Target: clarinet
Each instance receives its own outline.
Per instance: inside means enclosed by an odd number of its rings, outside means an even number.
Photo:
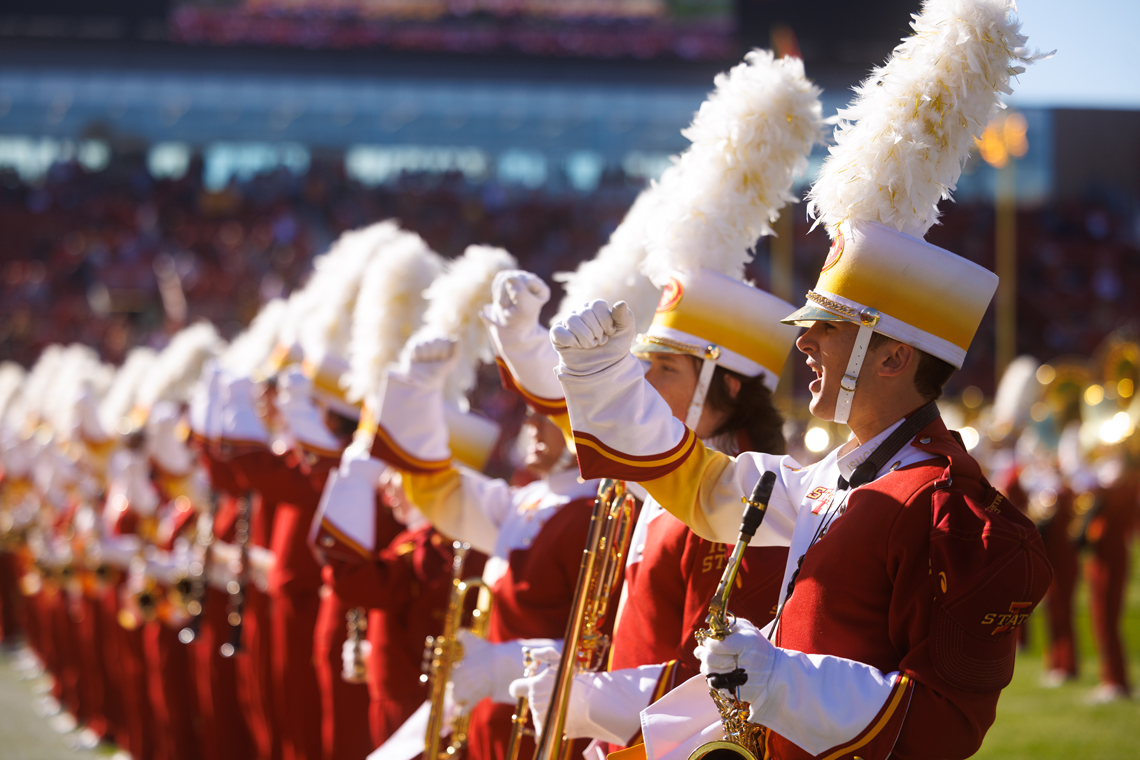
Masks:
[[[223,656],[228,658],[243,650],[242,631],[245,596],[245,591],[249,576],[248,559],[248,550],[251,496],[247,494],[239,503],[238,514],[235,523],[235,541],[240,551],[240,570],[236,579],[229,581],[227,591],[229,595],[227,619],[231,627],[229,641],[221,645],[220,651]]]
[[[218,492],[211,492],[210,504],[206,513],[199,516],[195,548],[196,560],[190,565],[190,574],[188,579],[189,593],[185,608],[190,617],[186,625],[179,631],[178,638],[184,644],[188,644],[196,640],[199,635],[207,591],[207,569],[214,537],[213,527],[218,503]]]

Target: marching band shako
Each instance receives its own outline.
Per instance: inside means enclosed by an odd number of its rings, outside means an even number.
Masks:
[[[997,287],[999,277],[979,265],[920,239],[875,222],[843,223],[835,230],[833,244],[814,289],[808,292],[806,305],[782,319],[787,324],[807,326],[816,321],[846,321],[861,327],[837,399],[835,422],[846,423],[871,333],[875,331],[918,349],[959,368]]]

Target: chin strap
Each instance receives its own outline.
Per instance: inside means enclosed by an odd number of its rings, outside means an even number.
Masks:
[[[840,424],[847,424],[849,417],[860,372],[868,350],[870,341],[880,317],[876,310],[868,308],[863,310],[860,314],[861,324],[853,347],[845,373],[841,381],[833,421]]]
[[[716,361],[720,354],[720,348],[714,345],[709,345],[706,349],[697,385],[687,412],[685,422],[686,426],[695,432],[700,421],[706,397],[717,365]]]

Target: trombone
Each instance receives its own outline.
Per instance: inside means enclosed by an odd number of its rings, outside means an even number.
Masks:
[[[564,645],[548,712],[534,760],[561,760],[565,757],[568,743],[564,730],[574,676],[579,673],[597,671],[610,641],[601,631],[612,594],[622,576],[633,524],[634,501],[623,481],[604,479],[600,485],[591,520],[588,540],[584,552],[573,604],[564,639]],[[506,760],[517,760],[529,712],[527,697],[520,697],[517,704]],[[535,666],[527,654],[527,674],[533,674]]]
[[[748,721],[751,706],[740,699],[739,687],[747,682],[747,673],[740,667],[730,673],[709,675],[710,694],[721,715],[725,739],[703,744],[691,753],[688,760],[761,760],[764,756],[763,747],[766,728]],[[764,518],[775,482],[775,473],[766,470],[757,483],[750,497],[743,500],[746,505],[739,536],[733,552],[711,601],[706,623],[708,627],[696,632],[695,637],[700,645],[709,640],[724,640],[736,619],[727,608],[727,603],[743,558],[744,552]],[[733,689],[734,695],[730,697],[723,694],[720,689]]]
[[[458,636],[469,592],[478,592],[478,601],[472,613],[471,633],[485,639],[489,624],[492,601],[490,590],[479,578],[462,579],[466,559],[471,547],[468,543],[455,541],[453,545],[452,589],[441,635],[426,638],[421,682],[430,682],[430,709],[428,725],[425,733],[424,760],[445,760],[456,757],[466,743],[470,714],[453,716],[445,732],[445,696],[452,669],[465,655]],[[441,750],[442,740],[445,733],[450,733],[450,742]]]

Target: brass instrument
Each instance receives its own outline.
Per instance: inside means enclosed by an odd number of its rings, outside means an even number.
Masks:
[[[350,665],[342,670],[342,677],[346,682],[354,684],[362,684],[367,682],[367,664],[365,646],[365,635],[368,627],[367,612],[364,607],[355,607],[346,614],[348,639],[351,643],[353,654]]]
[[[129,591],[124,595],[122,603],[118,613],[118,620],[121,626],[128,630],[134,630],[158,618],[163,595],[157,581],[153,578],[148,576],[143,579],[141,586]]]
[[[763,746],[766,729],[748,721],[751,706],[739,698],[739,687],[747,682],[747,672],[738,668],[731,673],[709,675],[710,693],[722,717],[724,739],[703,744],[691,753],[688,760],[760,760],[764,757]],[[698,630],[694,636],[700,644],[708,640],[724,640],[736,619],[726,607],[745,551],[764,518],[776,478],[775,473],[769,471],[764,473],[756,485],[750,498],[744,499],[746,505],[739,537],[712,600],[706,621],[709,628]],[[720,689],[731,689],[736,693],[731,697],[723,695]]]
[[[600,484],[581,565],[572,608],[564,639],[564,645],[548,712],[535,760],[562,760],[565,756],[568,743],[564,730],[574,676],[579,673],[597,671],[601,665],[610,640],[601,632],[612,593],[623,576],[626,554],[633,526],[633,497],[627,492],[624,481],[606,479]],[[509,747],[517,756],[521,735],[524,730],[529,706],[525,698],[519,700]],[[515,760],[509,753],[508,760]]]
[[[227,620],[231,627],[230,640],[220,646],[220,651],[223,656],[228,658],[243,650],[242,633],[244,613],[245,596],[249,578],[249,567],[248,548],[251,514],[251,498],[248,494],[239,501],[238,514],[235,523],[235,542],[240,551],[240,570],[237,578],[227,583],[228,603]]]
[[[444,707],[446,690],[453,666],[463,658],[463,649],[457,638],[469,592],[475,591],[479,594],[470,629],[473,634],[485,639],[489,622],[492,599],[490,589],[478,578],[462,580],[463,568],[471,546],[467,543],[455,542],[452,572],[452,590],[442,632],[439,636],[426,638],[421,682],[430,682],[430,715],[425,737],[424,760],[438,760],[456,757],[466,743],[470,715],[454,716],[449,725],[450,742],[441,750],[442,739],[445,734]]]
[[[199,516],[195,540],[195,556],[188,573],[177,581],[172,590],[181,602],[181,607],[189,619],[178,635],[179,641],[187,645],[198,638],[207,592],[207,569],[214,538],[213,526],[216,515],[218,500],[218,495],[215,491],[211,497],[209,511]]]

